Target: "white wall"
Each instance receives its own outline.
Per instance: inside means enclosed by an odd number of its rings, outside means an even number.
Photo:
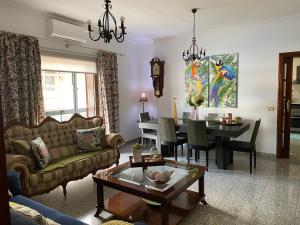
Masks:
[[[120,131],[126,140],[131,140],[139,136],[140,132],[137,126],[138,113],[140,112],[139,95],[144,90],[148,91],[149,87],[142,82],[146,73],[147,68],[143,67],[148,66],[145,62],[150,60],[152,58],[153,48],[153,43],[137,43],[125,41],[126,42],[120,44],[115,42],[106,45],[103,41],[94,42],[90,41],[80,46],[72,45],[67,49],[64,42],[49,39],[46,34],[46,25],[48,17],[34,10],[25,10],[16,6],[1,2],[0,3],[0,30],[2,30],[30,35],[39,38],[41,48],[60,50],[81,54],[94,55],[95,57],[98,50],[105,50],[125,54],[121,56],[118,56],[119,74],[120,115]],[[149,105],[150,109],[154,111],[152,103]]]
[[[275,19],[253,24],[246,24],[242,26],[234,26],[202,31],[198,32],[197,39],[201,44],[198,45],[205,47],[209,55],[228,53],[239,53],[238,101],[238,108],[225,108],[221,109],[213,108],[206,108],[200,109],[200,116],[204,117],[209,112],[231,112],[236,116],[238,115],[245,119],[249,119],[253,121],[262,117],[262,122],[257,144],[257,150],[261,152],[276,154],[276,122],[278,61],[279,52],[300,51],[300,30],[295,28],[300,26],[300,17],[288,17],[290,18]],[[187,33],[179,36],[155,40],[154,45],[154,56],[158,56],[161,60],[165,60],[165,94],[157,103],[159,115],[165,115],[170,116],[172,111],[171,103],[172,97],[177,97],[177,107],[179,115],[184,111],[189,111],[184,105],[184,72],[185,64],[181,57],[182,51],[186,49],[191,43],[191,33]],[[241,139],[249,139],[253,129],[241,137]],[[275,111],[268,111],[267,107],[275,107]]]

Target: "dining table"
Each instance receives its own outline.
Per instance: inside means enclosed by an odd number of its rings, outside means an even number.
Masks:
[[[226,143],[232,138],[236,138],[240,136],[248,130],[250,129],[250,123],[246,121],[240,124],[222,124],[217,121],[207,121],[207,134],[215,137],[216,147],[216,160],[218,169],[226,170],[228,165],[232,163],[232,151],[228,151],[226,148]],[[157,135],[156,146],[159,152],[161,153],[161,142],[159,132],[159,128],[158,119],[154,118],[147,121],[138,122],[138,127],[142,129],[151,129],[157,131]],[[183,120],[179,120],[179,121],[176,125],[177,129],[181,132],[187,132],[186,125]]]

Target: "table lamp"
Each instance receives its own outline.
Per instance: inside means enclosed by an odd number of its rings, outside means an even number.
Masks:
[[[142,104],[142,111],[144,114],[144,103],[147,102],[148,102],[147,94],[144,92],[142,93],[141,93],[139,102],[140,101]]]

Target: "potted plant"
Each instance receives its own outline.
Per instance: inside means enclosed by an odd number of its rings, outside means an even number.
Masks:
[[[133,154],[133,158],[134,162],[138,162],[142,161],[142,157],[140,156],[142,156],[143,146],[141,144],[137,143],[131,146],[131,147]]]

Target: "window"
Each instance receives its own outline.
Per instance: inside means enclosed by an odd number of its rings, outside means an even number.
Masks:
[[[59,121],[69,120],[74,113],[78,113],[86,117],[95,115],[95,77],[96,64],[91,62],[89,66],[86,66],[86,61],[77,60],[65,58],[45,56],[42,55],[42,78],[43,92],[46,115],[54,118]],[[91,65],[95,67],[91,69]]]

